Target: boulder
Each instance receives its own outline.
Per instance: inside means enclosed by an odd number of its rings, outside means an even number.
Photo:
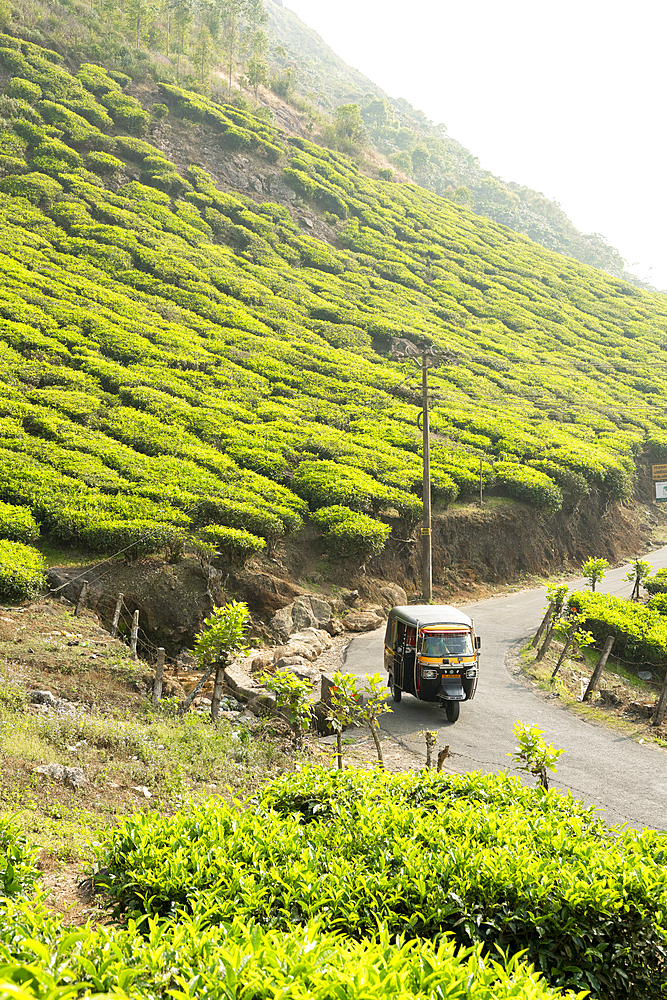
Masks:
[[[332,618],[327,626],[327,630],[330,636],[334,637],[341,634],[345,631],[345,627],[342,622],[336,618]]]
[[[253,658],[250,667],[251,673],[260,673],[264,671],[268,668],[273,665],[274,661],[273,651],[268,651],[259,654]]]
[[[277,611],[271,620],[271,627],[274,633],[283,643],[287,641],[293,629],[292,612],[293,605],[289,605]]]
[[[88,785],[89,781],[82,768],[78,767],[69,767],[56,763],[51,763],[35,767],[35,773],[52,778],[52,780],[61,782],[68,787],[79,789]]]
[[[297,642],[304,642],[313,646],[319,650],[318,655],[325,650],[331,648],[332,645],[329,633],[323,629],[312,627],[308,627],[292,635],[290,639],[290,643]]]
[[[286,664],[286,669],[295,675],[299,680],[307,680],[314,684],[320,680],[320,673],[318,669],[307,662],[303,661],[299,663]]]
[[[388,610],[396,606],[404,606],[408,604],[408,599],[406,591],[396,583],[389,583],[382,587],[381,594],[385,601],[384,607]]]
[[[291,634],[310,627],[321,628],[326,627],[332,616],[332,609],[329,603],[314,595],[303,595],[296,598],[294,602],[276,612],[271,621],[271,627],[275,634],[283,643],[287,642]]]
[[[255,698],[263,689],[261,685],[237,662],[225,667],[223,677],[225,682],[228,687],[233,693],[236,699],[245,703]]]
[[[367,611],[355,611],[348,614],[343,621],[344,626],[348,631],[359,632],[364,632],[374,630],[380,627],[383,623],[383,619],[373,612]]]
[[[286,655],[281,657],[275,662],[276,671],[282,670],[296,666],[304,667],[307,664],[303,657],[292,655]]]
[[[33,690],[28,692],[27,693],[27,702],[34,704],[38,704],[50,706],[56,706],[59,700],[48,690]]]
[[[318,654],[311,645],[303,642],[294,642],[290,641],[288,644],[274,648],[273,659],[274,663],[284,656],[299,656],[305,659],[312,660],[316,658]]]
[[[186,693],[184,688],[177,678],[172,676],[165,676],[163,680],[162,693],[162,698],[176,698],[183,701],[186,697]]]
[[[292,618],[293,624],[292,631],[299,631],[310,626],[321,627],[327,624],[332,616],[332,610],[329,603],[317,597],[305,595],[296,598],[292,607]]]

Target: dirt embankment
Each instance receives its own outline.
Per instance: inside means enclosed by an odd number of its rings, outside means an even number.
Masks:
[[[58,568],[50,572],[50,585],[69,601],[77,601],[84,580],[89,581],[88,605],[95,609],[107,626],[111,623],[118,593],[124,594],[121,632],[128,633],[133,611],[140,612],[139,653],[150,659],[155,646],[164,646],[169,657],[189,647],[212,607],[234,598],[247,601],[253,615],[252,637],[268,637],[267,624],[274,612],[304,593],[313,593],[336,604],[351,590],[359,591],[357,606],[376,602],[388,580],[404,586],[411,601],[419,598],[421,587],[421,546],[419,528],[407,533],[397,524],[384,552],[363,567],[336,562],[327,556],[321,538],[309,527],[278,545],[273,556],[258,555],[243,569],[216,562],[210,573],[191,557],[174,566],[155,558],[132,566],[117,561],[94,567]],[[607,505],[593,493],[574,510],[544,516],[527,505],[492,497],[483,507],[459,504],[436,516],[433,523],[433,575],[435,600],[448,603],[483,597],[499,585],[528,584],[530,578],[569,571],[591,556],[603,556],[613,564],[646,551],[655,517],[644,504]]]
[[[609,502],[594,491],[574,508],[551,514],[540,513],[528,505],[499,498],[490,498],[481,508],[475,504],[455,505],[433,519],[433,574],[434,588],[440,597],[452,596],[483,584],[509,583],[529,576],[555,574],[592,556],[601,556],[613,564],[624,558],[639,554],[647,548],[655,518],[645,503],[636,502],[626,506]],[[381,575],[395,580],[409,591],[419,589],[421,577],[421,545],[418,531],[408,538],[402,538],[395,530],[377,564]]]

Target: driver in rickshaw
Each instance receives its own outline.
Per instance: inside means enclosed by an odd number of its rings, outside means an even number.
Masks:
[[[458,656],[465,655],[467,651],[466,644],[466,636],[430,636],[426,637],[426,648],[424,651],[425,655],[437,657]]]

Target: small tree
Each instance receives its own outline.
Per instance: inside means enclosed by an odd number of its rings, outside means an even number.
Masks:
[[[600,557],[598,558],[590,558],[582,565],[582,576],[588,580],[588,584],[592,592],[595,592],[596,584],[604,578],[605,572],[609,565],[606,559]]]
[[[384,767],[382,749],[379,737],[379,714],[392,711],[386,704],[386,700],[389,696],[385,686],[386,681],[381,673],[366,674],[366,687],[359,689],[358,684],[359,678],[353,674],[342,674],[337,671],[334,675],[335,689],[332,693],[332,705],[328,717],[337,735],[338,768],[342,768],[342,741],[341,736],[344,725],[351,724],[358,726],[364,724],[368,726],[375,744],[380,766]]]
[[[224,670],[231,660],[234,653],[246,652],[244,636],[250,616],[247,604],[234,601],[222,607],[216,607],[204,623],[202,630],[196,637],[193,652],[199,668],[205,672],[181,707],[181,713],[185,712],[198,692],[215,669],[216,673],[211,708],[211,717],[215,720],[218,716]]]
[[[359,726],[361,721],[360,695],[357,688],[358,677],[351,673],[343,674],[337,670],[333,675],[333,684],[330,695],[330,703],[327,710],[326,718],[336,734],[337,754],[337,768],[343,770],[342,747],[342,732],[345,727],[350,725]]]
[[[625,580],[633,583],[633,588],[631,596],[631,600],[639,599],[640,587],[651,574],[652,566],[648,561],[637,559],[631,562],[631,571],[626,575]]]
[[[303,734],[308,730],[310,723],[311,707],[310,696],[312,692],[312,685],[310,681],[297,678],[292,672],[285,668],[271,675],[265,673],[261,679],[266,688],[275,693],[277,707],[287,707],[289,711],[289,720],[293,736],[294,749],[302,748]]]
[[[549,786],[547,771],[557,772],[555,763],[565,750],[557,749],[551,744],[547,746],[542,738],[543,731],[535,725],[526,728],[518,719],[513,729],[519,744],[512,753],[507,754],[512,758],[517,769],[536,776],[540,787],[547,791]]]
[[[374,741],[380,767],[384,768],[382,749],[379,737],[380,726],[378,717],[383,713],[394,711],[385,704],[389,695],[386,689],[386,679],[377,671],[374,675],[366,674],[367,686],[363,693],[366,699],[361,711],[361,718],[368,726]]]

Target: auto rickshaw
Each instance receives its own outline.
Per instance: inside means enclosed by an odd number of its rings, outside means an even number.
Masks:
[[[450,723],[458,720],[461,702],[473,699],[477,685],[481,638],[475,634],[473,621],[461,611],[449,605],[395,606],[388,615],[384,649],[384,663],[393,700],[400,703],[403,691],[423,701],[440,702]]]

